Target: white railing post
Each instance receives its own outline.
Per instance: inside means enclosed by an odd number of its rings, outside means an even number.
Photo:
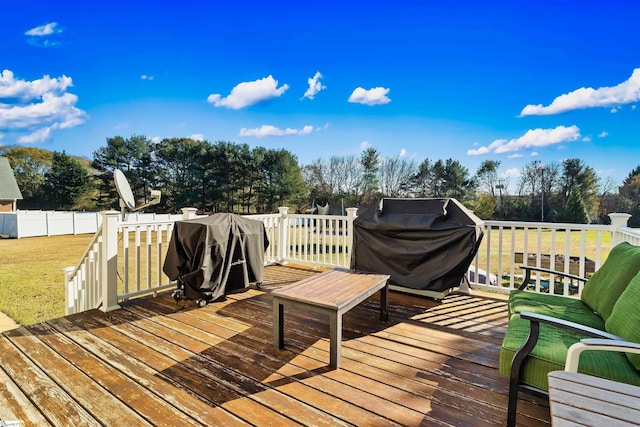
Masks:
[[[75,303],[72,292],[74,288],[71,284],[72,274],[76,267],[70,266],[72,267],[67,267],[63,268],[64,275],[65,291],[65,316],[72,314],[71,309],[74,307]]]
[[[611,245],[612,247],[616,245],[622,241],[622,240],[618,232],[619,227],[626,227],[628,223],[628,219],[632,216],[630,214],[624,213],[610,213],[609,215],[611,222]]]
[[[103,238],[102,242],[103,248],[101,252],[100,267],[100,280],[102,288],[102,302],[101,309],[104,313],[121,308],[118,304],[117,277],[118,231],[118,226],[120,213],[116,211],[106,211],[102,212],[103,218]]]
[[[279,232],[278,243],[278,249],[277,256],[278,262],[284,262],[288,258],[289,238],[289,230],[288,207],[279,207],[278,209],[280,216]]]
[[[183,216],[183,220],[187,220],[194,219],[196,216],[197,208],[186,207],[181,209]]]
[[[353,222],[357,214],[358,208],[346,208],[347,218],[347,236],[348,240],[347,255],[347,264],[348,262],[347,268],[350,268],[351,264],[351,256],[353,248],[354,242],[354,233]]]

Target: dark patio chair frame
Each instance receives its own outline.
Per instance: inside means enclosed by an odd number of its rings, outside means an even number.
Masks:
[[[518,392],[521,391],[541,397],[548,397],[548,392],[525,384],[521,383],[521,369],[524,362],[536,345],[538,340],[539,335],[540,323],[544,323],[569,330],[580,332],[596,338],[616,339],[620,338],[602,331],[584,326],[579,324],[547,316],[526,312],[520,312],[520,317],[530,321],[530,331],[527,339],[514,356],[511,365],[509,388],[507,422],[507,427],[515,427],[517,410]],[[522,282],[518,287],[518,290],[525,290],[529,284],[531,277],[531,272],[536,271],[565,277],[577,281],[586,282],[586,278],[562,272],[538,267],[523,265],[519,267],[526,271]]]

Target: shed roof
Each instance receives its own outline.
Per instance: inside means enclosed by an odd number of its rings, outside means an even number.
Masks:
[[[0,157],[0,199],[23,199],[21,192],[18,186],[8,159],[4,157]]]

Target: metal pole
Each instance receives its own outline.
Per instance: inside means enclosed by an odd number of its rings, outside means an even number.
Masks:
[[[541,222],[544,222],[544,188],[542,188],[541,203]]]
[[[542,168],[541,171],[541,179],[542,183],[541,188],[541,222],[544,222],[544,168]]]

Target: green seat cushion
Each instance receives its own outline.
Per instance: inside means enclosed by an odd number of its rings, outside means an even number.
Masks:
[[[607,332],[616,335],[629,341],[640,343],[640,272],[631,281],[614,306],[613,310],[605,325]],[[640,369],[640,354],[626,353],[628,358],[638,371]]]
[[[568,331],[541,323],[538,343],[524,363],[522,368],[521,379],[522,383],[544,390],[548,390],[547,373],[556,370],[564,370],[568,348],[576,342],[588,337],[582,334]],[[579,366],[579,372],[640,386],[640,374],[622,353],[594,351],[587,351],[582,354]],[[509,378],[512,358],[525,341],[529,333],[530,322],[515,314],[511,319],[500,351],[499,372]]]
[[[571,321],[601,330],[604,330],[605,322],[585,304],[578,298],[519,290],[513,290],[510,294],[508,302],[508,306],[509,318],[518,313],[525,311],[540,314]]]
[[[610,316],[616,302],[631,280],[640,270],[640,247],[624,242],[614,246],[605,262],[585,284],[581,296],[582,301],[601,316],[606,321]]]

